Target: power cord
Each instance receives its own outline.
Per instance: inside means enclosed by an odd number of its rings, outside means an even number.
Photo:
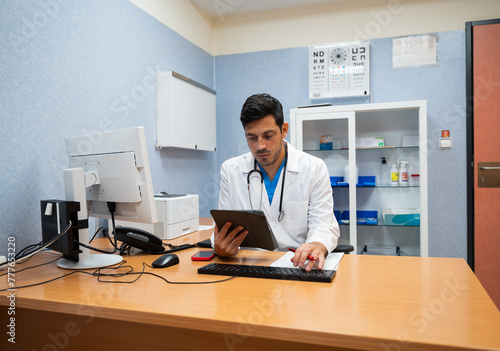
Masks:
[[[34,255],[51,245],[65,234],[66,234],[72,226],[71,220],[68,220],[68,224],[63,231],[49,241],[45,244],[37,243],[39,244],[32,244],[21,250],[14,256],[16,263],[23,263],[18,261],[26,260],[23,262],[25,262]],[[12,262],[8,260],[0,264],[0,267],[7,264]],[[24,256],[20,257],[22,253],[25,253]]]
[[[108,251],[96,248],[86,244],[79,242],[79,245],[88,249],[98,252],[106,254],[113,254],[119,251],[117,243],[116,235],[114,235],[114,242],[111,242],[109,235],[106,235],[110,241],[113,246],[113,251]],[[115,232],[115,220],[114,215],[116,208],[116,203],[114,202],[107,202],[108,210],[110,212],[112,223],[113,231],[113,235]],[[103,231],[106,230],[102,227],[98,229],[98,230],[94,235],[92,239],[89,243],[94,239],[100,229],[103,228]]]

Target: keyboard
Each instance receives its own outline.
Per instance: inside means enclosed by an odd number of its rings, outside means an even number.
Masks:
[[[198,269],[198,274],[206,274],[230,276],[235,276],[261,278],[279,279],[305,281],[322,282],[331,282],[336,272],[335,270],[324,270],[314,269],[309,272],[302,268],[291,268],[248,265],[226,264],[218,263],[212,263]]]

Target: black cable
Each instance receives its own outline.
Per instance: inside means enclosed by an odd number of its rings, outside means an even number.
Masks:
[[[79,245],[91,250],[95,250],[94,251],[106,254],[113,254],[117,251],[116,249],[112,251],[108,251],[96,248],[89,245],[87,245],[81,242],[78,242]]]
[[[50,264],[64,257],[61,255],[55,259],[45,263],[40,264],[33,266],[28,267],[18,270],[16,270],[16,274],[24,271],[29,269],[41,267],[41,266]],[[9,274],[7,272],[5,273],[0,275],[0,277],[5,276],[3,275]],[[30,258],[25,261],[25,262],[32,258],[30,257]]]
[[[103,232],[103,234],[108,240],[111,244],[111,245],[115,245],[110,236],[109,233],[108,229],[104,229]]]
[[[93,237],[89,240],[89,244],[93,241],[99,232],[100,231],[102,230],[103,231],[103,235],[104,235],[105,227],[100,227],[100,229],[99,227],[95,233],[94,233]]]
[[[34,244],[28,245],[28,246],[22,249],[16,254],[15,258],[22,255],[25,251],[28,251],[32,249],[36,250],[39,246],[43,244],[43,241],[38,242],[40,243]]]
[[[43,249],[51,245],[65,234],[66,234],[68,230],[72,227],[72,223],[69,219],[68,224],[64,230],[45,244],[42,244],[40,248],[35,248],[30,252],[21,257],[18,257],[19,253],[14,256],[14,259],[16,262],[22,260],[26,258],[28,258],[25,262],[32,256],[39,252]],[[0,263],[0,267],[8,264],[13,261],[8,260],[4,261],[6,262]],[[40,246],[40,244],[32,244],[27,247],[27,248],[31,246]],[[25,247],[24,249],[23,249],[19,252],[22,252],[27,251]]]
[[[81,270],[76,270],[62,276],[56,277],[52,279],[43,282],[22,286],[16,286],[15,288],[16,290],[19,289],[31,287],[38,286],[55,281],[66,277],[76,273],[83,273],[89,275],[93,275],[93,273],[88,272]],[[1,289],[0,292],[6,291],[13,288],[7,288],[5,289]]]
[[[107,254],[113,254],[117,252],[118,251],[118,247],[116,237],[116,235],[114,235],[114,242],[110,242],[113,246],[113,251],[108,251],[96,248],[86,244],[79,242],[79,245],[91,250],[102,253]],[[113,235],[115,232],[115,221],[114,214],[116,207],[116,203],[114,202],[107,202],[108,209],[110,213],[112,222],[113,230]],[[98,231],[104,227],[102,227],[93,235],[95,236],[91,239],[93,240]],[[89,243],[89,245],[91,241],[90,239]]]
[[[193,285],[202,284],[209,284],[223,282],[236,278],[236,276],[232,276],[224,279],[215,281],[195,282],[177,282],[171,281],[157,274],[150,272],[146,272],[145,269],[146,266],[150,268],[155,269],[155,268],[143,262],[143,268],[141,272],[132,272],[133,267],[129,266],[122,266],[120,263],[120,266],[111,268],[103,268],[106,269],[117,269],[121,268],[128,267],[132,268],[132,270],[126,273],[112,274],[100,273],[100,269],[96,270],[101,274],[98,276],[120,277],[130,275],[139,275],[135,280],[131,281],[124,282],[118,281],[110,281],[98,280],[106,283],[132,283],[136,281],[143,275],[151,275],[161,279],[167,283],[172,284],[185,284],[185,285],[189,284]],[[123,261],[124,264],[127,261]]]
[[[96,276],[99,282],[108,283],[133,283],[137,281],[143,275],[151,275],[161,279],[167,283],[172,284],[186,285],[209,284],[224,282],[233,279],[237,276],[232,276],[224,279],[215,281],[193,282],[179,282],[171,281],[157,274],[150,272],[145,272],[145,266],[155,269],[155,268],[143,262],[143,268],[141,272],[133,272],[133,266],[123,266],[127,261],[123,261],[116,267],[110,267],[100,268],[96,270],[91,273],[86,271],[80,270],[73,271],[67,274],[57,277],[51,279],[46,281],[22,286],[17,286],[14,288],[19,289],[31,287],[38,286],[58,280],[69,276],[76,273],[81,273],[89,275]],[[100,279],[100,277],[123,277],[129,275],[138,275],[138,277],[132,281],[115,281],[109,280],[109,281]],[[104,269],[115,270],[122,268],[129,268],[129,271],[124,273],[117,273],[113,274],[100,272]],[[0,292],[6,291],[12,288],[7,288],[5,289],[0,289]]]

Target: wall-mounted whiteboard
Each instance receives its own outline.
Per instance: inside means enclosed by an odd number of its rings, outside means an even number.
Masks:
[[[157,148],[168,147],[174,147],[212,151],[216,151],[216,94],[214,90],[172,71],[163,72],[159,71],[156,76],[157,128]]]

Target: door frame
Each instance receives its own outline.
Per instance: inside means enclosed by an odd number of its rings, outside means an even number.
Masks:
[[[483,25],[496,24],[500,24],[500,19],[487,20],[466,22],[466,30],[465,34],[466,44],[465,46],[466,50],[466,117],[467,139],[467,228],[467,261],[471,269],[475,270],[475,250],[474,239],[475,241],[474,224],[475,215],[474,206],[474,127],[474,89],[473,82],[474,74],[473,65],[474,61],[473,52],[473,35],[474,27]]]

